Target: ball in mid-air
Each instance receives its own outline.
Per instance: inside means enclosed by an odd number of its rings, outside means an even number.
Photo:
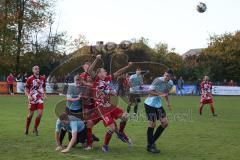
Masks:
[[[203,13],[206,11],[207,7],[205,3],[201,2],[197,5],[197,7],[196,8],[198,12]]]

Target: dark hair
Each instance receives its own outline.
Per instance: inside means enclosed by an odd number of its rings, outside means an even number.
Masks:
[[[137,70],[141,70],[141,68],[139,66],[135,69]]]
[[[59,117],[60,121],[67,120],[69,120],[67,113],[62,113]]]
[[[91,61],[90,63],[87,59],[86,61],[84,61],[83,65],[87,65],[85,64],[90,65],[91,65]]]
[[[173,73],[172,69],[167,69],[166,73],[173,75]]]

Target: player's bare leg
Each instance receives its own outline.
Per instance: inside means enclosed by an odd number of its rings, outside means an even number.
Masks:
[[[29,131],[29,127],[31,123],[32,118],[34,114],[34,111],[29,110],[26,121],[25,134],[26,135],[28,135]]]
[[[38,136],[38,127],[40,123],[43,112],[43,110],[42,109],[38,109],[37,111],[37,115],[35,119],[34,130],[35,135]]]

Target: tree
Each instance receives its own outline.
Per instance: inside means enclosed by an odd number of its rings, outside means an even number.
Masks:
[[[89,43],[89,42],[85,36],[86,35],[80,34],[75,39],[71,40],[70,45],[70,50],[73,51],[78,50],[84,46],[88,45]]]
[[[225,78],[229,79],[238,80],[240,76],[240,32],[238,31],[237,31],[233,33],[227,33],[220,35],[215,35],[210,37],[210,40],[209,45],[204,51],[204,56],[208,58],[208,62],[211,67],[211,72],[215,74],[213,74],[213,78],[220,81],[224,79]]]
[[[17,72],[20,66],[20,56],[24,54],[31,40],[32,34],[39,31],[47,25],[53,14],[53,8],[55,1],[45,0],[20,0],[10,1],[6,0],[0,2],[1,8],[1,20],[2,24],[0,26],[1,30],[0,31],[0,41],[2,54],[12,54],[12,56],[15,56],[15,66]]]

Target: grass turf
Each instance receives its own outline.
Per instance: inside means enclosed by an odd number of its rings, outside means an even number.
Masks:
[[[110,153],[101,153],[101,147],[106,130],[100,122],[94,129],[94,132],[102,141],[95,143],[93,151],[84,151],[79,145],[68,154],[64,154],[55,151],[56,143],[55,145],[54,134],[56,117],[54,113],[54,105],[64,97],[50,96],[45,105],[44,115],[39,128],[40,134],[37,138],[31,132],[29,136],[24,135],[25,120],[27,113],[27,99],[23,96],[0,96],[0,159],[5,160],[10,160],[14,159],[27,160],[45,159],[49,160],[53,159],[62,160],[72,159],[118,160],[122,159],[129,160],[137,159],[141,160],[170,159],[199,160],[210,159],[239,159],[240,155],[239,149],[240,147],[240,97],[215,97],[215,106],[218,117],[212,117],[210,113],[210,108],[206,106],[204,109],[203,116],[198,116],[199,97],[187,96],[170,96],[173,107],[173,111],[170,112],[165,109],[168,113],[169,121],[169,126],[157,142],[157,146],[161,149],[161,153],[153,155],[146,151],[146,136],[147,122],[145,118],[144,109],[142,103],[139,108],[141,116],[137,119],[133,118],[127,123],[126,131],[131,138],[134,144],[132,148],[128,148],[128,146],[120,141],[114,135],[110,143]],[[34,118],[31,127],[33,128]],[[119,103],[124,106],[123,102]]]

